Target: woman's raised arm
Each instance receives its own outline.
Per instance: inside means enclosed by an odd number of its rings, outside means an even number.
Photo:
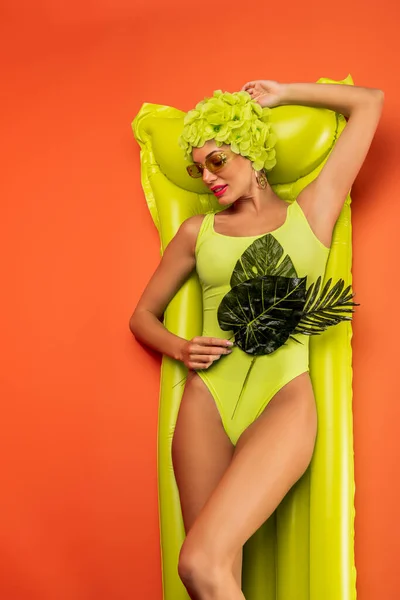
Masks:
[[[287,105],[302,105],[319,108],[326,108],[342,114],[349,119],[345,127],[316,179],[304,188],[299,197],[299,201],[315,231],[319,231],[320,236],[328,239],[335,225],[349,191],[367,155],[380,119],[384,100],[384,92],[379,89],[341,84],[309,83],[281,83],[270,80],[255,80],[245,84],[241,90],[247,91],[262,107],[273,107]]]
[[[307,186],[307,196],[313,198],[313,207],[308,210],[321,218],[333,228],[341,211],[347,195],[365,159],[371,144],[381,116],[384,98],[384,92],[380,89],[360,87],[342,84],[312,84],[295,83],[285,85],[279,104],[300,104],[315,107],[324,107],[342,114],[349,119],[346,125],[335,144],[326,162],[315,180]]]

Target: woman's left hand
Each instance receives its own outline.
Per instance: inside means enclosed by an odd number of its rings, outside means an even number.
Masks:
[[[284,85],[272,80],[255,80],[246,83],[242,88],[241,91],[247,91],[251,96],[253,100],[259,103],[261,107],[272,107],[279,106],[283,96],[284,89]]]

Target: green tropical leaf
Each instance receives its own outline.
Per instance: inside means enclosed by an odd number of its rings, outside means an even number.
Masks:
[[[306,284],[307,276],[302,278],[265,275],[246,280],[233,287],[223,298],[218,309],[217,316],[220,328],[225,331],[233,331],[236,344],[245,352],[254,356],[269,354],[273,352],[287,341],[302,316],[306,295]]]
[[[327,281],[321,293],[319,294],[322,279],[319,276],[315,283],[311,284],[307,291],[305,304],[298,322],[293,332],[295,334],[301,333],[307,335],[317,335],[322,333],[329,327],[344,321],[352,320],[352,317],[342,313],[354,313],[354,306],[360,306],[351,300],[354,296],[349,285],[343,290],[345,283],[343,279],[339,279],[330,290],[332,278]]]
[[[232,273],[230,284],[232,288],[235,286],[248,280],[266,275],[290,277],[297,277],[297,273],[289,255],[286,254],[282,261],[284,249],[272,234],[266,234],[265,236],[258,238],[251,244],[246,249],[238,260]]]

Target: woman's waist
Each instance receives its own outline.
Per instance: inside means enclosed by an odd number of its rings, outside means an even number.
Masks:
[[[281,348],[285,348],[284,352],[287,353],[287,348],[294,349],[300,354],[304,353],[308,354],[310,336],[299,333],[291,333],[284,329],[280,331],[278,325],[273,332],[267,332],[244,327],[239,328],[235,331],[221,328],[215,313],[209,313],[205,312],[203,316],[203,320],[202,337],[214,337],[220,339],[226,339],[234,342],[236,348],[251,358],[260,356],[276,354]]]

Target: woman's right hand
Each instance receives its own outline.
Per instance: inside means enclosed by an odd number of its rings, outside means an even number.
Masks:
[[[272,108],[280,105],[283,97],[285,88],[284,84],[278,82],[273,80],[255,80],[246,83],[241,89],[241,91],[245,91],[249,93],[254,101],[258,102],[261,107],[267,107]]]
[[[233,343],[227,340],[220,338],[197,336],[185,342],[181,351],[181,360],[189,370],[206,369],[215,361],[219,359],[221,355],[231,353]]]

